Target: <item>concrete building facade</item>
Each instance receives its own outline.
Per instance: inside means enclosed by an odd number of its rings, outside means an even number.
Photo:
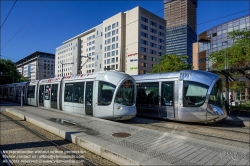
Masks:
[[[196,12],[197,4],[197,0],[164,0],[164,17],[166,21],[166,53],[168,54],[187,55],[188,57],[188,63],[192,65],[192,43],[197,42],[197,22],[196,24],[197,16],[197,10]]]
[[[18,71],[20,72],[23,77],[27,77],[31,80],[38,80],[48,78],[53,78],[55,75],[55,54],[48,53],[37,51],[20,60],[16,62],[16,66]]]
[[[124,72],[132,75],[143,74],[151,72],[153,65],[158,63],[161,56],[165,54],[165,30],[166,21],[158,16],[140,7],[136,7],[126,12],[121,12],[105,20],[99,25],[88,30],[64,42],[62,46],[56,48],[56,66],[55,72],[57,76],[85,73],[90,73],[108,69]],[[73,62],[76,69],[71,68]],[[62,73],[62,66],[65,66]],[[73,53],[75,47],[76,53]],[[75,41],[75,45],[72,42]]]

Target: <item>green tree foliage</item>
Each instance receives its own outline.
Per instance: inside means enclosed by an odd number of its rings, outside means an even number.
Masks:
[[[238,68],[243,68],[250,67],[250,30],[241,30],[233,31],[228,33],[228,39],[230,39],[233,41],[233,45],[231,47],[215,52],[214,52],[209,55],[209,59],[212,60],[212,68],[214,69],[221,70],[225,69],[225,64],[226,56],[227,54],[228,64],[228,69],[233,68],[231,69]],[[249,86],[249,83],[240,81],[242,82],[232,82],[230,85],[230,89],[233,90],[239,90],[244,91],[245,88]],[[233,74],[234,76],[239,75],[241,74],[237,73],[235,74]]]
[[[212,68],[214,69],[221,70],[225,69],[225,64],[226,56],[227,54],[228,64],[228,68],[241,68],[250,67],[250,30],[241,30],[233,31],[228,33],[228,39],[230,39],[233,41],[233,45],[231,47],[215,52],[211,53],[209,56],[209,60],[213,61],[212,62]]]
[[[0,84],[7,84],[15,82],[19,82],[26,81],[27,79],[21,76],[19,72],[18,72],[14,63],[10,60],[0,59]]]
[[[188,56],[179,56],[175,54],[166,54],[160,58],[159,63],[153,66],[152,73],[169,72],[175,71],[179,71],[185,69],[192,69],[193,67],[187,63],[187,60]]]

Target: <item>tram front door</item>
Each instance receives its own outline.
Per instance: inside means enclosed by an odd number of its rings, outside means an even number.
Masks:
[[[93,116],[93,82],[86,82],[86,86],[85,97],[85,109],[86,115],[90,115]]]

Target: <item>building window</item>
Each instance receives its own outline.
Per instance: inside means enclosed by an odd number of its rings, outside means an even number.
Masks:
[[[148,34],[143,32],[141,32],[141,36],[148,38]]]
[[[152,21],[151,20],[151,25],[157,27],[157,23],[156,23]]]
[[[150,50],[150,53],[156,55],[157,53],[158,52],[154,50]]]
[[[158,42],[159,40],[159,42],[164,44],[164,40],[159,38]]]
[[[153,43],[150,43],[151,48],[152,47],[157,48],[157,44]]]
[[[159,29],[164,30],[165,30],[165,27],[161,25],[159,25]]]
[[[159,49],[164,50],[164,46],[159,45]]]
[[[150,38],[152,40],[157,41],[157,37],[151,35]]]
[[[148,23],[148,19],[142,16],[141,17],[141,21]]]
[[[150,32],[157,34],[157,30],[156,30],[152,28],[150,28]]]
[[[159,35],[163,37],[166,37],[164,36],[165,34],[161,32],[160,33],[159,31]]]
[[[145,30],[148,30],[148,27],[145,25],[141,24],[141,28]]]
[[[147,48],[141,47],[141,51],[143,52],[147,52]]]
[[[148,41],[141,39],[141,44],[148,45]]]

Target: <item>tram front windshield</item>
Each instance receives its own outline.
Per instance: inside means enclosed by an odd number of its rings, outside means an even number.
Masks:
[[[213,105],[221,107],[223,106],[222,93],[222,81],[221,79],[217,81],[214,86],[210,94],[209,100],[208,102],[209,104],[213,104]]]
[[[122,105],[131,106],[135,104],[135,100],[134,93],[135,87],[134,83],[130,80],[128,80],[124,82],[119,88],[117,93],[115,97],[115,103],[122,104]]]

